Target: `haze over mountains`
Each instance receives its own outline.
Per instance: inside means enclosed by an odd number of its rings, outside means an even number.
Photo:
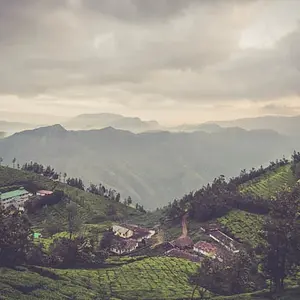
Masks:
[[[87,185],[91,182],[96,183],[101,182],[110,187],[115,188],[125,196],[129,195],[147,208],[154,208],[161,206],[186,193],[202,186],[221,174],[228,176],[234,176],[243,168],[248,168],[264,164],[285,154],[289,156],[293,150],[300,147],[300,141],[292,137],[286,136],[270,130],[257,130],[249,131],[239,128],[221,128],[217,131],[209,133],[203,131],[189,132],[150,132],[137,134],[127,131],[115,129],[111,127],[99,130],[75,131],[68,131],[60,125],[55,125],[21,132],[0,140],[0,154],[4,159],[4,163],[9,164],[14,157],[21,163],[32,161],[51,165],[61,172],[66,171],[69,176],[81,177]]]
[[[75,117],[63,123],[63,126],[68,129],[81,130],[97,129],[101,129],[107,127],[112,127],[118,129],[128,130],[134,132],[141,132],[151,130],[157,130],[161,128],[157,121],[143,121],[137,117],[127,117],[120,115],[116,114],[104,113],[99,114],[83,114]]]

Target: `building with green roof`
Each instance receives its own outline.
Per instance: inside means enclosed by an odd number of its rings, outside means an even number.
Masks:
[[[7,192],[3,193],[0,193],[0,204],[5,208],[6,208],[12,205],[16,207],[16,208],[23,207],[25,202],[29,200],[29,198],[31,195],[29,192],[22,187],[20,189]]]

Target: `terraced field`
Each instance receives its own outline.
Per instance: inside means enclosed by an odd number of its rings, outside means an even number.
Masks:
[[[230,233],[235,237],[235,239],[243,243],[249,244],[253,248],[257,246],[263,241],[260,235],[264,221],[264,216],[249,213],[244,211],[239,210],[235,210],[230,212],[226,215],[218,219],[218,220],[227,230]]]
[[[246,193],[248,192],[261,197],[267,198],[271,198],[275,196],[277,192],[278,192],[285,186],[293,186],[296,182],[296,181],[291,170],[290,165],[289,165],[278,168],[278,170],[261,177],[256,181],[251,182],[246,184],[241,187],[241,192]]]
[[[198,266],[197,264],[181,259],[164,257],[158,257],[154,258],[147,258],[117,267],[95,270],[50,270],[60,277],[56,280],[36,274],[32,272],[20,272],[4,269],[0,273],[0,290],[2,290],[2,295],[6,295],[6,299],[114,299],[190,299],[193,287],[188,284],[188,274],[195,272]],[[25,294],[21,291],[27,291]]]

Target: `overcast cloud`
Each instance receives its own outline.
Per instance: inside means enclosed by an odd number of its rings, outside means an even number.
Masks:
[[[163,123],[198,122],[214,119],[224,119],[267,114],[282,114],[291,115],[300,113],[300,25],[299,21],[300,1],[296,0],[239,1],[235,0],[121,0],[0,0],[0,118],[6,113],[11,119],[14,112],[20,119],[20,112],[32,118],[32,113],[61,116],[70,116],[82,113],[112,112],[158,120]]]

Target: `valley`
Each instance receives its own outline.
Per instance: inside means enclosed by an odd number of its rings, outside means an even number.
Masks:
[[[241,251],[247,250],[253,252],[266,242],[261,235],[267,214],[250,212],[245,209],[231,209],[222,216],[204,221],[199,221],[192,215],[186,219],[173,214],[168,206],[153,212],[141,213],[130,207],[107,198],[84,191],[31,172],[4,167],[0,167],[0,179],[2,191],[21,185],[37,189],[48,189],[52,191],[63,191],[68,198],[77,206],[76,210],[81,226],[75,230],[73,238],[82,237],[100,242],[107,233],[110,228],[123,222],[144,226],[149,229],[156,228],[156,234],[150,241],[151,246],[118,256],[110,254],[101,265],[93,267],[89,270],[84,268],[64,268],[42,267],[27,265],[18,269],[0,268],[0,287],[7,299],[19,298],[24,299],[66,299],[71,296],[75,299],[94,299],[99,296],[105,299],[134,299],[138,296],[142,299],[189,299],[193,293],[196,300],[201,295],[195,290],[189,279],[198,269],[206,255],[200,254],[200,262],[194,262],[188,251],[197,257],[197,253],[176,243],[184,236],[190,237],[195,247],[209,247],[218,251],[217,257],[221,258],[220,263],[225,264],[236,256],[228,251],[211,238],[216,230],[220,230],[231,237]],[[54,243],[60,239],[68,239],[68,204],[64,201],[60,201],[56,204],[47,205],[43,208],[28,214],[34,232],[42,232],[42,237],[35,238],[35,245],[42,243],[45,253],[50,253]],[[291,169],[292,165],[283,159],[274,164],[270,164],[270,171],[258,171],[264,174],[244,182],[243,176],[251,176],[246,174],[232,179],[232,181],[241,181],[239,189],[242,195],[252,194],[262,199],[271,198],[284,189],[295,187],[297,179]],[[300,277],[288,279],[287,299],[296,300],[299,291],[295,288]],[[253,293],[254,299],[267,299],[267,292],[262,284],[260,292]],[[187,211],[187,204],[192,205],[194,200],[187,195],[182,200],[181,210]],[[49,222],[59,224],[58,234],[49,234]],[[208,299],[225,299],[219,296],[217,291],[206,292]],[[109,216],[105,212],[108,206],[113,204],[116,210],[114,215]],[[240,295],[240,299],[252,299],[252,294]],[[175,245],[176,251],[170,251],[168,244]],[[19,284],[12,283],[17,275]],[[53,291],[50,298],[47,292],[49,289]],[[215,254],[207,253],[208,257]]]

